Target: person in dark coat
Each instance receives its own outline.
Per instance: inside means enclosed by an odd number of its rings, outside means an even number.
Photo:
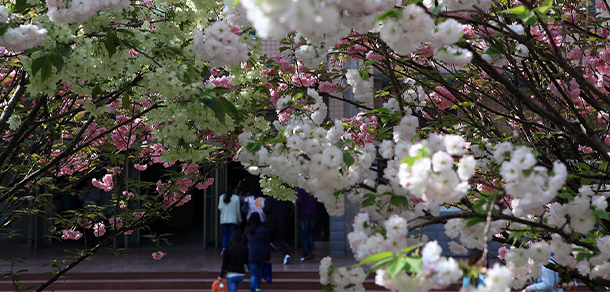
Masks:
[[[219,279],[226,279],[228,292],[236,292],[240,284],[243,282],[246,271],[245,270],[245,265],[248,265],[249,257],[248,249],[243,240],[242,234],[236,230],[232,234],[231,239],[223,254],[223,260]]]
[[[283,265],[288,264],[290,257],[287,246],[285,235],[285,224],[290,213],[290,202],[279,200],[271,196],[265,199],[265,205],[263,209],[266,219],[264,223],[269,233],[269,237],[271,242],[271,246],[275,248],[273,244],[274,242],[279,244],[284,256]]]
[[[317,203],[317,199],[309,194],[304,190],[300,188],[297,188],[297,199],[296,203],[298,207],[298,211],[303,251],[303,257],[300,261],[307,261],[315,259],[315,249],[312,232],[315,222]]]
[[[246,228],[246,238],[249,256],[248,257],[248,265],[251,273],[250,284],[250,290],[253,292],[260,290],[260,284],[262,276],[262,272],[264,264],[269,261],[270,257],[269,242],[268,231],[263,225],[259,213],[253,212],[248,220],[248,224]]]

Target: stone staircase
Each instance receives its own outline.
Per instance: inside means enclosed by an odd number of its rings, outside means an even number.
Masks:
[[[89,273],[69,274],[63,280],[59,280],[48,287],[45,291],[85,291],[89,292],[102,291],[209,291],[218,274],[214,273],[190,272],[192,273]],[[263,291],[320,291],[324,288],[319,281],[319,274],[312,272],[281,272],[273,274],[273,285],[265,282],[261,284]],[[33,287],[34,290],[50,276],[46,274],[27,274],[22,276],[21,282],[24,288]],[[0,280],[0,291],[15,291],[12,280],[4,278]],[[384,290],[374,284],[374,278],[370,277],[365,283],[366,291]],[[249,291],[249,278],[245,278],[240,287],[240,291]]]
[[[126,291],[143,292],[176,291],[175,292],[209,291],[218,274],[206,272],[182,272],[164,273],[153,272],[149,273],[80,273],[68,274],[64,279],[58,280],[43,291],[70,292],[79,291],[92,292],[111,291],[122,292]],[[273,285],[265,282],[261,284],[263,291],[322,291],[323,287],[319,282],[319,275],[315,272],[276,272],[273,276]],[[21,280],[25,291],[36,290],[39,285],[51,277],[47,274],[23,274]],[[374,276],[370,275],[364,283],[366,291],[388,291],[374,284]],[[11,278],[0,278],[0,291],[15,291]],[[249,277],[246,277],[240,287],[240,291],[249,291]],[[434,290],[440,292],[459,291],[459,285],[452,285],[442,290]],[[573,291],[589,291],[583,284]]]

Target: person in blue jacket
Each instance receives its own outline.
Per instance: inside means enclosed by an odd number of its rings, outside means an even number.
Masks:
[[[536,281],[536,283],[530,285],[525,288],[522,292],[562,292],[565,291],[561,288],[557,288],[557,286],[560,281],[559,275],[556,271],[549,269],[543,265],[541,266],[540,277]]]
[[[263,225],[259,213],[255,212],[250,215],[245,232],[248,251],[248,265],[251,273],[250,284],[250,292],[260,291],[260,286],[264,264],[270,259],[269,239],[267,230]]]
[[[475,248],[470,251],[468,255],[468,265],[471,266],[476,265],[487,266],[487,260],[481,261],[483,254],[481,250]],[[463,280],[462,287],[475,286],[473,287],[484,286],[484,282],[485,276],[484,274],[479,274],[477,278],[475,279],[468,277],[464,277]]]

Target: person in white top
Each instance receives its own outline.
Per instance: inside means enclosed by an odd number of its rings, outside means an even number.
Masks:
[[[240,201],[238,196],[236,195],[237,189],[231,186],[228,187],[229,193],[221,195],[219,201],[218,208],[220,211],[220,221],[222,233],[222,244],[223,252],[227,245],[234,230],[236,230],[238,224],[242,221],[240,209]]]
[[[244,204],[248,204],[248,209],[247,220],[248,220],[253,212],[255,212],[259,213],[261,220],[263,223],[265,219],[265,215],[263,211],[265,200],[266,199],[259,195],[261,194],[255,190],[251,190],[248,195],[244,200]]]

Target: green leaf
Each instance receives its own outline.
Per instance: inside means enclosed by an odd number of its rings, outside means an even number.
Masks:
[[[374,109],[372,112],[376,113],[389,114],[390,114],[390,110],[386,108],[376,108],[378,109]]]
[[[368,276],[369,275],[382,266],[383,266],[389,262],[393,260],[393,259],[394,258],[390,257],[379,261],[374,265],[366,272],[366,276]]]
[[[98,83],[92,91],[92,99],[95,100],[102,94],[102,90]]]
[[[228,100],[224,98],[217,98],[219,102],[223,106],[224,110],[228,112],[231,117],[233,117],[234,120],[239,123],[241,120],[239,113],[239,112],[233,103]]]
[[[10,26],[10,23],[0,23],[0,36],[4,35]]]
[[[374,22],[382,21],[390,17],[394,18],[398,20],[398,19],[402,18],[402,12],[403,12],[401,8],[392,8],[384,12],[377,16]]]
[[[202,77],[206,80],[208,80],[211,76],[210,68],[207,66],[205,66],[202,70],[201,75],[202,73]]]
[[[259,143],[253,142],[249,142],[246,146],[246,150],[250,153],[254,153],[261,149],[262,145]]]
[[[591,171],[590,170],[590,166],[585,163],[581,162],[576,162],[578,163],[574,163],[574,166],[581,168],[587,172]]]
[[[239,4],[241,0],[233,0],[233,1],[230,8],[232,9],[236,9],[234,8]]]
[[[592,210],[591,212],[597,216],[598,217],[606,220],[610,220],[610,216],[609,216],[608,212],[600,210]]]
[[[525,6],[521,5],[522,6],[518,6],[505,10],[499,12],[501,13],[509,13],[519,15],[525,13],[527,10]]]
[[[474,217],[466,220],[468,221],[466,227],[469,227],[482,222],[486,222],[486,218],[482,217]]]
[[[224,94],[229,93],[235,90],[223,87],[216,87],[214,88],[209,90],[209,92],[215,93],[218,94]]]
[[[408,254],[408,253],[417,248],[421,247],[424,243],[419,243],[419,244],[408,247],[401,249],[401,252]]]
[[[587,258],[587,254],[585,253],[578,253],[576,257],[577,262],[578,261],[581,261],[586,258]]]
[[[122,100],[121,100],[123,108],[128,109],[130,107],[131,103],[131,96],[129,92],[125,92],[122,97]]]
[[[403,7],[405,7],[412,4],[415,4],[421,1],[419,0],[410,0],[408,1],[404,3],[403,2]]]
[[[541,4],[539,8],[534,9],[534,11],[538,11],[543,14],[546,14],[550,8],[551,8],[553,4],[553,0],[546,0],[541,3]]]
[[[497,48],[492,45],[493,46],[489,46],[485,53],[486,54],[492,56],[492,57],[499,56],[501,53]]]
[[[529,12],[522,15],[520,17],[523,21],[530,25],[535,25],[538,19],[536,14],[534,12],[530,11]]]
[[[48,56],[47,55],[43,55],[37,58],[32,61],[32,75],[35,76],[40,71],[47,60]]]
[[[406,163],[407,164],[407,168],[410,168],[414,163],[417,159],[416,157],[415,157],[408,156],[404,158],[401,163],[404,164]]]
[[[211,107],[210,107],[214,112],[217,119],[223,124],[225,119],[226,110],[220,98],[214,97],[212,97],[211,100]]]
[[[103,42],[106,49],[108,51],[109,57],[112,57],[116,52],[116,45],[115,41],[114,36],[112,33],[108,33],[104,39]]]
[[[387,252],[383,252],[375,254],[374,254],[368,257],[359,263],[355,265],[355,267],[359,266],[373,262],[381,260],[392,257],[393,255],[393,253],[389,251],[385,251]]]
[[[418,257],[407,257],[406,260],[408,264],[408,271],[411,272],[419,274],[422,273],[422,258]]]
[[[48,80],[51,75],[53,67],[51,60],[47,57],[44,62],[41,69],[41,79],[44,81]]]
[[[443,4],[440,5],[435,7],[431,12],[432,15],[438,15],[440,11],[445,5]]]
[[[376,202],[376,198],[374,197],[369,197],[365,199],[360,203],[360,207],[362,208],[374,205]]]
[[[546,14],[548,11],[552,6],[544,6],[536,8],[535,7],[534,11],[538,11],[543,14]]]
[[[482,198],[479,198],[478,200],[473,203],[473,208],[475,212],[480,213],[484,213],[485,211],[483,208],[483,204],[484,206],[487,202],[488,201]]]
[[[59,72],[61,71],[64,65],[64,61],[62,56],[61,54],[57,52],[53,52],[50,56],[51,63],[53,64],[53,65],[57,70]]]
[[[352,156],[348,151],[344,150],[343,153],[343,160],[346,164],[348,168],[349,167],[355,162],[355,160]]]
[[[14,5],[13,8],[12,13],[17,13],[22,14],[31,6],[27,4],[27,0],[16,0]]]
[[[392,261],[388,262],[386,266],[386,270],[390,275],[392,279],[400,272],[404,269],[407,264],[408,264],[406,258],[402,257],[398,257],[400,258],[397,258]]]
[[[269,140],[269,142],[275,144],[279,143],[283,143],[285,141],[285,137],[281,136],[277,136],[273,138],[274,139]]]
[[[330,284],[326,284],[328,285],[325,285],[322,291],[325,292],[330,292],[334,291],[333,286]],[[240,0],[235,0],[238,1]]]
[[[409,201],[406,197],[402,196],[393,196],[390,201],[391,204],[397,207],[403,206],[407,207],[409,205]]]
[[[363,66],[366,67],[367,67],[375,63],[377,61],[373,60],[369,60],[365,61]]]

